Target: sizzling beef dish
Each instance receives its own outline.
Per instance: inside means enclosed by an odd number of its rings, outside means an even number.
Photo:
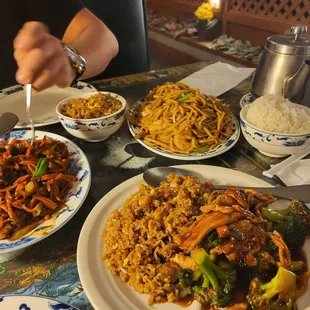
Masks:
[[[113,212],[110,217],[103,233],[105,248],[103,255],[107,268],[124,282],[132,286],[137,292],[149,294],[149,304],[166,301],[177,302],[188,296],[213,309],[277,309],[281,310],[296,309],[296,300],[306,289],[309,274],[306,261],[294,256],[310,233],[310,210],[301,202],[293,200],[290,207],[284,210],[274,211],[267,208],[275,200],[274,196],[259,193],[251,189],[241,191],[234,187],[225,190],[214,190],[211,183],[201,183],[197,178],[172,175],[157,188],[141,184],[138,191],[129,198],[121,209]]]
[[[50,139],[45,138],[41,140],[36,140],[32,146],[28,141],[15,139],[10,142],[4,141],[0,141],[0,240],[8,238],[15,240],[26,234],[44,221],[50,218],[53,213],[60,207],[64,205],[66,193],[71,189],[76,178],[74,175],[69,174],[68,170],[70,162],[70,155],[65,143]]]

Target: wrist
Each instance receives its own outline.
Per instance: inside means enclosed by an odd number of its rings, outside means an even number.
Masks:
[[[70,85],[74,85],[77,84],[78,81],[76,69],[73,67],[72,66],[70,62],[69,64],[70,68],[69,69],[69,76],[71,83]]]
[[[86,70],[86,61],[72,46],[68,45],[63,45],[64,50],[67,52],[72,70],[71,69],[72,75],[72,84],[76,84],[79,78],[83,75]]]

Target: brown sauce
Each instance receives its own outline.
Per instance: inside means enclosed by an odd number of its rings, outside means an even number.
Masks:
[[[235,292],[233,301],[234,301],[232,306],[223,308],[218,308],[208,304],[201,304],[201,310],[245,310],[247,309],[246,292],[241,289],[239,289]],[[195,300],[192,296],[188,296],[174,303],[181,307],[186,308],[190,306]]]
[[[308,270],[308,264],[306,255],[303,249],[301,248],[299,248],[297,249],[289,251],[291,252],[291,257],[292,261],[303,261],[306,267],[306,270],[304,271]]]
[[[306,255],[302,248],[297,248],[299,249],[293,250],[291,252],[291,257],[293,261],[303,261],[306,267],[302,272],[302,273],[303,274],[298,277],[297,288],[297,294],[298,298],[304,294],[307,290],[308,286],[308,281],[310,276],[309,269],[309,268]]]
[[[190,306],[195,300],[193,297],[194,296],[188,295],[190,296],[187,296],[184,298],[175,302],[175,304],[176,304],[181,307],[186,308]]]

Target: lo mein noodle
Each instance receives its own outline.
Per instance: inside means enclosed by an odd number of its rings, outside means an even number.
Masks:
[[[192,88],[182,82],[174,83],[168,82],[152,90],[148,95],[144,103],[140,105],[137,121],[137,126],[140,127],[140,133],[135,137],[138,139],[143,139],[151,146],[161,147],[170,151],[180,153],[202,152],[214,149],[219,144],[230,136],[232,132],[232,123],[229,105],[220,100],[215,97],[202,94],[198,89]]]

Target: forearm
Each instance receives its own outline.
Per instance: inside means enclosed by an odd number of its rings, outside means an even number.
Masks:
[[[62,40],[64,44],[68,44],[74,47],[86,60],[86,71],[80,79],[88,78],[94,76],[103,72],[112,59],[118,54],[118,42],[113,34],[102,22],[95,18],[84,27],[84,29],[80,29],[78,36],[72,36],[70,32],[75,27],[80,27],[76,24],[70,25],[71,29],[67,32]],[[80,19],[85,18],[85,12],[82,11],[79,15]]]

